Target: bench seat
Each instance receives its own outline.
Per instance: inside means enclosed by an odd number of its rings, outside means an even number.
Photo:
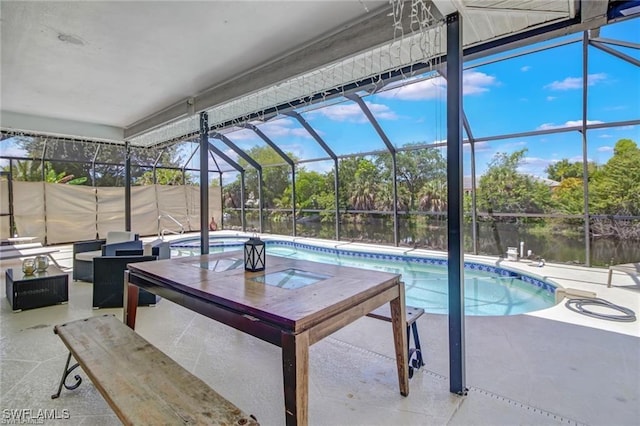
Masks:
[[[70,352],[121,421],[126,425],[160,424],[245,425],[258,425],[257,421],[220,395],[200,379],[189,372],[112,315],[104,315],[55,326],[54,331],[62,340]]]

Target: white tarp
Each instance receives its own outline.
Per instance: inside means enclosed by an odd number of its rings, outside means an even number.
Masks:
[[[9,180],[3,177],[0,180],[0,214],[3,214],[0,217],[0,239],[6,239],[12,236],[10,228],[10,216],[7,216],[10,214],[9,191]]]
[[[60,184],[52,183],[45,183],[46,217],[47,244],[55,244],[86,240],[96,239],[96,201],[95,188],[86,186]]]
[[[188,222],[185,186],[167,186],[155,185],[156,190],[160,220],[160,232],[167,230],[175,232],[181,232],[181,227],[176,223],[171,218],[178,222],[182,225],[182,230],[187,231],[189,230]]]
[[[14,216],[18,233],[22,236],[33,236],[52,244],[94,239],[97,233],[99,238],[105,238],[108,231],[125,231],[124,196],[124,187],[93,187],[37,182],[27,182],[15,181],[13,185]],[[136,186],[131,188],[132,230],[142,236],[157,235],[162,229],[181,230],[178,225],[169,220],[162,220],[158,230],[158,216],[162,213],[169,214],[183,225],[185,232],[200,230],[199,211],[200,205],[199,186],[156,186]],[[209,216],[214,217],[219,228],[221,222],[221,187],[209,187]],[[2,220],[2,231],[8,233],[8,216]]]
[[[18,236],[30,236],[37,237],[39,241],[44,241],[46,233],[45,223],[44,182],[29,182],[13,181],[13,196],[14,218],[17,230]]]
[[[185,186],[186,196],[186,204],[187,208],[189,231],[196,231],[200,230],[200,219],[199,208],[200,204],[199,187],[195,186]]]
[[[124,187],[97,187],[97,226],[99,238],[106,238],[108,231],[121,231],[125,230],[125,216]]]
[[[217,186],[209,186],[209,216],[215,218],[216,223],[219,231],[221,228],[222,220],[221,197],[221,187]],[[198,205],[199,208],[199,202]]]
[[[158,230],[157,224],[158,216],[158,212],[156,196],[156,192],[154,186],[135,186],[131,188],[131,230],[141,235],[150,235],[157,234]]]

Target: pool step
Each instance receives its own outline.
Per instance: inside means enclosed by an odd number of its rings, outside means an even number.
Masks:
[[[407,343],[409,366],[409,379],[413,376],[414,369],[419,369],[425,364],[423,359],[416,321],[421,316],[424,314],[424,309],[408,306],[406,306]],[[384,305],[367,314],[367,316],[373,318],[389,322],[391,322],[391,314],[389,304],[384,304]],[[411,335],[413,335],[413,339],[415,344],[415,348],[411,348]]]
[[[597,297],[595,292],[577,289],[571,288],[557,288],[555,292],[556,303],[560,303],[564,298],[593,298]]]

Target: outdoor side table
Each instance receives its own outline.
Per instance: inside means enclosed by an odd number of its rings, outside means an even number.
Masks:
[[[14,312],[22,310],[30,309],[54,305],[68,302],[68,275],[51,264],[46,271],[30,275],[25,275],[20,271],[14,275],[14,271],[10,268],[6,270],[6,296]]]

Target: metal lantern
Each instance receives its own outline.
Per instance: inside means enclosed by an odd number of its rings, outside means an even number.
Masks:
[[[266,256],[265,247],[265,243],[257,235],[249,239],[244,245],[244,266],[246,271],[254,272],[265,270],[265,260]]]

